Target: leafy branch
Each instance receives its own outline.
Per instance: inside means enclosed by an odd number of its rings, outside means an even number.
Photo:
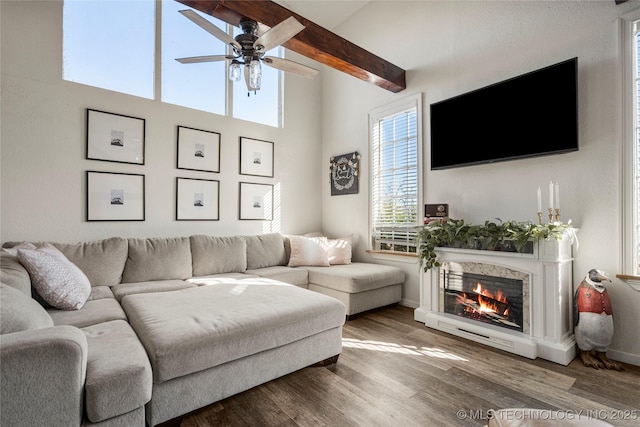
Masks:
[[[575,230],[571,225],[571,220],[567,223],[556,222],[545,224],[536,224],[532,222],[510,221],[504,222],[496,217],[497,222],[485,221],[484,225],[473,225],[465,223],[464,220],[447,219],[442,222],[435,221],[426,225],[417,233],[418,251],[421,266],[427,271],[432,268],[440,266],[435,249],[439,247],[453,247],[471,249],[498,250],[526,252],[532,242],[540,240],[561,240],[568,235],[574,242],[575,238]]]

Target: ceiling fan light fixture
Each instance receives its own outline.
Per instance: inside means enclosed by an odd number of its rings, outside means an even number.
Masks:
[[[261,65],[259,59],[252,59],[249,64],[249,85],[251,89],[256,90],[260,90],[261,78]]]
[[[228,73],[228,77],[230,81],[235,82],[239,81],[241,77],[241,70],[239,61],[235,60],[233,60],[229,66]]]
[[[239,81],[243,72],[240,65],[244,66],[244,78],[248,90],[254,92],[260,89],[262,75],[261,64],[262,60],[270,67],[304,77],[309,78],[313,77],[318,71],[305,65],[279,57],[264,57],[265,53],[287,41],[306,28],[292,16],[277,24],[258,37],[258,22],[244,17],[240,22],[243,33],[238,35],[234,38],[194,11],[190,10],[180,10],[181,14],[206,31],[232,48],[233,52],[226,55],[216,55],[200,56],[176,59],[179,63],[188,64],[231,60],[227,72],[228,79],[233,82]]]

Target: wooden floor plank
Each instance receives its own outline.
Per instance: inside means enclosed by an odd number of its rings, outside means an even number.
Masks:
[[[397,306],[363,314],[347,322],[343,329],[343,352],[337,364],[329,367],[309,367],[221,401],[165,424],[160,427],[263,426],[270,427],[343,426],[347,427],[372,426],[485,426],[490,410],[514,407],[527,407],[548,410],[589,411],[615,426],[640,426],[640,367],[625,364],[626,371],[620,372],[585,368],[578,359],[565,366],[538,359],[531,360],[428,328],[413,319],[413,309]]]

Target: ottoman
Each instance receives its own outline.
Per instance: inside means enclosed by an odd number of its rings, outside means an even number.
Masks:
[[[333,297],[341,301],[346,307],[346,312],[349,317],[359,313],[376,308],[394,304],[400,301],[402,296],[402,286],[405,280],[405,274],[402,269],[386,265],[354,262],[350,264],[340,265],[333,265],[329,267],[305,267],[309,272],[309,284],[308,289]]]
[[[132,326],[149,355],[153,373],[153,389],[151,401],[147,406],[147,422],[153,425],[181,415],[270,380],[337,355],[341,352],[341,329],[345,319],[345,306],[335,299],[291,285],[263,278],[249,278],[232,282],[166,292],[129,295],[123,298],[122,305]]]

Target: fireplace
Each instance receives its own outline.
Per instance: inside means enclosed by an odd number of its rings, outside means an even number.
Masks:
[[[523,284],[522,280],[471,273],[460,273],[446,269],[441,269],[442,278],[440,282],[444,292],[444,312],[474,320],[521,332],[523,331]]]
[[[572,307],[573,294],[571,244],[567,241],[543,241],[535,246],[532,254],[449,248],[436,248],[441,265],[422,274],[420,307],[415,310],[415,319],[430,327],[530,358],[542,358],[566,365],[575,357],[575,340],[573,336]]]

